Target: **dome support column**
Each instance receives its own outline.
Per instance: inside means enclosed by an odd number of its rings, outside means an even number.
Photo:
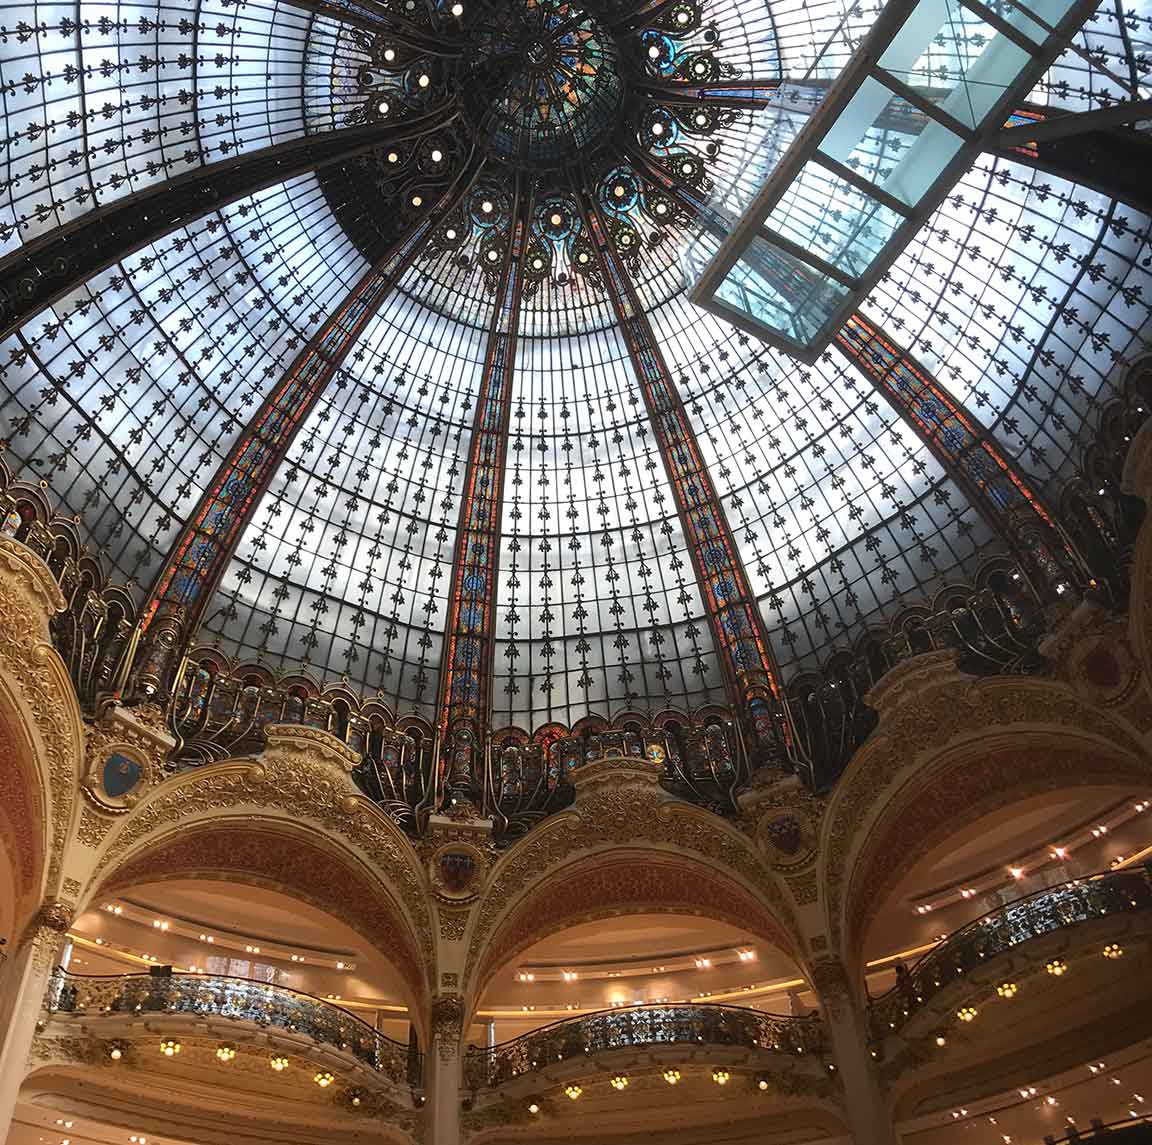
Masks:
[[[72,915],[71,909],[63,902],[49,901],[44,904],[28,925],[17,948],[11,953],[0,990],[0,1140],[6,1140],[27,1068],[29,1053],[54,970],[61,956]]]
[[[869,1042],[866,1010],[851,983],[843,965],[838,959],[826,958],[816,962],[812,967],[811,983],[821,1001],[821,1016],[842,1087],[846,1110],[855,1145],[896,1145],[899,1141]]]
[[[453,559],[437,720],[440,754],[437,796],[446,801],[483,799],[493,647],[493,629],[503,496],[503,482],[524,277],[523,270],[534,194],[518,184],[513,197],[507,247],[499,270],[463,485]]]
[[[1091,577],[1085,562],[1059,524],[1054,520],[1027,478],[997,444],[991,434],[914,359],[859,313],[852,316],[835,338],[836,344],[926,445],[976,509],[1005,542],[1041,600],[1051,601],[1073,587],[1083,587]]]
[[[766,628],[721,504],[679,392],[594,197],[577,188],[575,195],[597,255],[600,272],[629,352],[653,432],[665,466],[699,586],[715,646],[722,662],[732,705],[753,740],[754,764],[778,764],[791,738],[780,691],[780,676],[768,640]]]
[[[142,609],[134,660],[127,687],[131,698],[166,703],[178,686],[179,663],[255,509],[297,434],[374,314],[415,259],[430,231],[443,219],[475,176],[477,165],[472,161],[431,211],[399,238],[389,253],[366,272],[300,353],[237,438],[181,532]]]
[[[104,269],[172,231],[226,205],[294,177],[370,151],[421,137],[446,126],[456,116],[451,104],[391,128],[372,123],[305,136],[201,167],[81,215],[76,221],[54,229],[0,260],[0,337],[4,337]]]

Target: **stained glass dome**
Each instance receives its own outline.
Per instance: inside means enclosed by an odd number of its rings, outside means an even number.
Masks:
[[[683,260],[688,241],[707,244],[711,195],[773,165],[826,89],[813,77],[843,64],[881,8],[832,0],[517,0],[509,2],[199,0],[175,7],[158,0],[7,3],[0,63],[6,109],[0,240],[15,319],[6,328],[0,429],[10,465],[45,485],[113,575],[129,582],[149,617],[175,607],[183,648],[235,671],[347,688],[446,729],[445,704],[460,695],[487,729],[569,727],[590,715],[702,709],[772,692],[988,566],[1016,559],[989,503],[844,340],[804,366],[690,303]],[[980,155],[859,309],[859,320],[914,367],[1038,498],[1073,472],[1102,409],[1148,337],[1150,218],[1102,189],[1042,168],[1023,151]],[[1101,5],[1028,98],[1036,116],[1148,97],[1149,10]],[[54,242],[63,288],[26,314],[18,265]],[[169,219],[162,233],[120,241],[104,224],[123,207]],[[274,172],[241,195],[235,180],[260,162]]]

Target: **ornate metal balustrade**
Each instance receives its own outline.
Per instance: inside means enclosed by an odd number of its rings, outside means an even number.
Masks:
[[[873,1040],[878,1043],[902,1026],[932,996],[994,956],[1049,933],[1105,916],[1118,915],[1152,908],[1152,868],[1148,867],[1104,873],[1049,888],[1015,901],[989,913],[953,933],[914,964],[890,991],[870,1001],[870,1024]]]
[[[179,1014],[233,1019],[302,1035],[350,1054],[396,1083],[420,1085],[423,1057],[410,1051],[410,1046],[390,1039],[348,1011],[313,996],[255,980],[201,974],[88,976],[56,971],[44,1005],[50,1013],[81,1014],[85,1016]]]
[[[818,1017],[783,1017],[745,1008],[707,1004],[651,1005],[602,1011],[548,1025],[518,1038],[490,1048],[469,1047],[465,1060],[465,1085],[474,1090],[498,1086],[520,1076],[567,1059],[583,1059],[592,1054],[623,1048],[650,1048],[681,1045],[734,1047],[792,1055],[819,1054],[824,1050],[823,1027]]]
[[[875,726],[876,716],[863,698],[893,667],[920,654],[953,649],[959,669],[977,675],[1041,673],[1047,664],[1036,648],[1046,631],[1044,614],[1025,589],[1025,578],[1010,564],[992,564],[984,570],[976,586],[950,587],[937,595],[933,608],[911,610],[887,637],[871,634],[858,644],[856,651],[832,657],[822,673],[807,673],[789,682],[788,701],[796,733],[797,750],[811,785],[817,789],[828,788]]]

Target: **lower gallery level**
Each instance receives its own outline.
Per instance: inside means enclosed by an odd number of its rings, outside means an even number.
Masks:
[[[728,815],[677,794],[640,734],[627,728],[590,735],[567,777],[571,800],[512,837],[467,797],[431,808],[419,831],[404,830],[357,781],[357,755],[340,736],[304,720],[267,723],[259,750],[173,768],[174,737],[157,708],[111,701],[85,717],[54,628],[61,596],[56,572],[23,540],[0,537],[0,938],[0,1130],[10,1145],[303,1145],[328,1141],[617,1145],[662,1140],[692,1145],[956,1145],[1088,1140],[1103,1125],[1117,1144],[1145,1141],[1152,1128],[1152,669],[1152,534],[1146,524],[1133,544],[1127,612],[1083,602],[1046,635],[1044,672],[971,673],[953,649],[919,651],[890,668],[866,696],[878,719],[831,790],[817,793],[783,768],[758,769]],[[1135,494],[1147,497],[1151,440],[1144,425],[1126,470]]]

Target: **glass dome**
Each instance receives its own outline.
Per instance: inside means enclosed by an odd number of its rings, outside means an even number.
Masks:
[[[329,332],[351,290],[413,234],[418,246],[291,431],[261,444],[277,457],[187,639],[227,663],[349,687],[434,722],[443,691],[455,569],[472,543],[460,528],[481,443],[496,481],[488,726],[532,730],[588,716],[725,704],[730,681],[697,546],[663,419],[643,381],[633,319],[641,316],[667,373],[783,679],[810,669],[1005,551],[1003,538],[949,469],[841,348],[803,366],[689,303],[683,253],[711,189],[782,155],[798,126],[789,109],[820,97],[813,77],[838,63],[818,54],[834,28],[857,44],[879,9],[832,0],[676,0],[672,4],[520,0],[515,4],[283,3],[9,2],[0,66],[7,100],[0,252],[12,266],[26,247],[126,201],[295,141],[375,124],[385,134],[423,116],[441,117],[424,133],[364,150],[175,221],[169,232],[96,271],[5,337],[1,429],[10,463],[46,485],[115,574],[147,596],[214,480],[301,353]],[[1149,324],[1150,220],[1132,207],[1015,158],[982,154],[860,308],[969,410],[1035,488],[1050,489],[1071,473],[1128,360],[1144,346]],[[1029,97],[1033,107],[1077,110],[1147,93],[1148,9],[1102,6]],[[511,362],[498,430],[476,423],[499,362]]]

